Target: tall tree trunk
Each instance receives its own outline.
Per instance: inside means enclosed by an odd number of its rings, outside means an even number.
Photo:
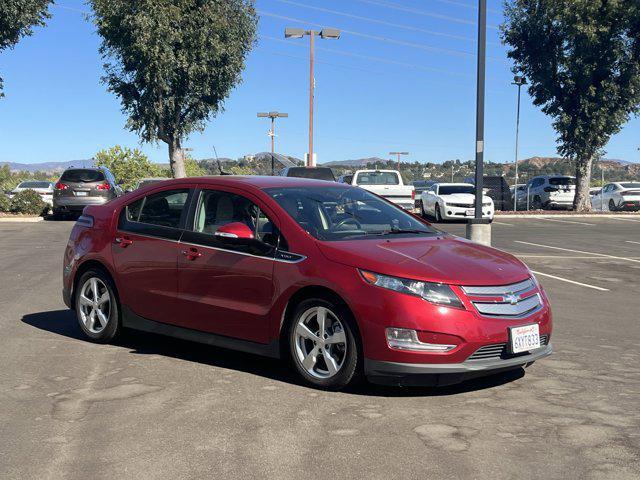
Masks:
[[[186,173],[184,161],[184,152],[181,147],[180,138],[171,138],[168,144],[169,156],[170,162],[170,166],[173,178],[182,178],[186,177]]]
[[[594,157],[590,156],[589,157],[576,159],[576,192],[574,200],[574,210],[577,212],[587,212],[591,210],[591,205],[589,193],[591,173],[593,158]]]

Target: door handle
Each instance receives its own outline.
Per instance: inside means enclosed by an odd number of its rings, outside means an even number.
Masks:
[[[126,237],[116,237],[115,239],[115,243],[119,245],[121,248],[125,248],[130,245],[133,244],[133,240],[130,239]]]
[[[193,261],[202,256],[202,253],[201,253],[195,248],[192,247],[187,250],[182,250],[182,255],[186,256],[188,260],[189,260]]]

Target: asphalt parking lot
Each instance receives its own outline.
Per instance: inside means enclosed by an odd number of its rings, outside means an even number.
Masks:
[[[537,274],[550,296],[554,312],[554,355],[525,370],[445,388],[400,389],[364,386],[347,393],[328,393],[301,386],[281,362],[156,336],[131,333],[114,346],[87,343],[60,297],[62,253],[73,222],[50,222],[0,225],[0,478],[20,479],[129,478],[177,479],[182,478],[249,478],[282,479],[306,477],[336,478],[533,479],[639,479],[640,463],[640,216],[623,218],[497,219],[493,227],[494,246],[520,256]],[[443,225],[444,230],[463,234],[464,225]]]

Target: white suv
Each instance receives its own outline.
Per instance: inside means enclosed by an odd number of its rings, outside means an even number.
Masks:
[[[532,209],[561,208],[572,208],[575,195],[575,177],[562,175],[553,175],[549,176],[536,176],[527,183],[529,195],[529,203]],[[526,201],[527,188],[522,192],[525,196],[525,203]],[[521,195],[519,190],[518,195]]]

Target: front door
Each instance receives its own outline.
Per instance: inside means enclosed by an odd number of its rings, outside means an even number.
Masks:
[[[177,263],[180,250],[179,240],[182,233],[182,225],[186,216],[186,207],[190,190],[187,188],[173,189],[161,191],[133,201],[122,210],[112,247],[121,304],[137,315],[155,321],[177,325],[179,316],[177,297]]]
[[[271,219],[276,218],[271,214],[267,214],[259,207],[255,198],[236,190],[216,187],[216,189],[203,188],[199,193],[193,216],[193,225],[187,225],[181,241],[182,250],[178,261],[181,322],[184,327],[256,342],[267,343],[269,332],[269,313],[272,307],[274,290],[273,281],[274,254],[279,233]],[[242,222],[251,228],[263,248],[256,249],[250,246],[230,245],[214,235],[219,227],[234,222]]]

